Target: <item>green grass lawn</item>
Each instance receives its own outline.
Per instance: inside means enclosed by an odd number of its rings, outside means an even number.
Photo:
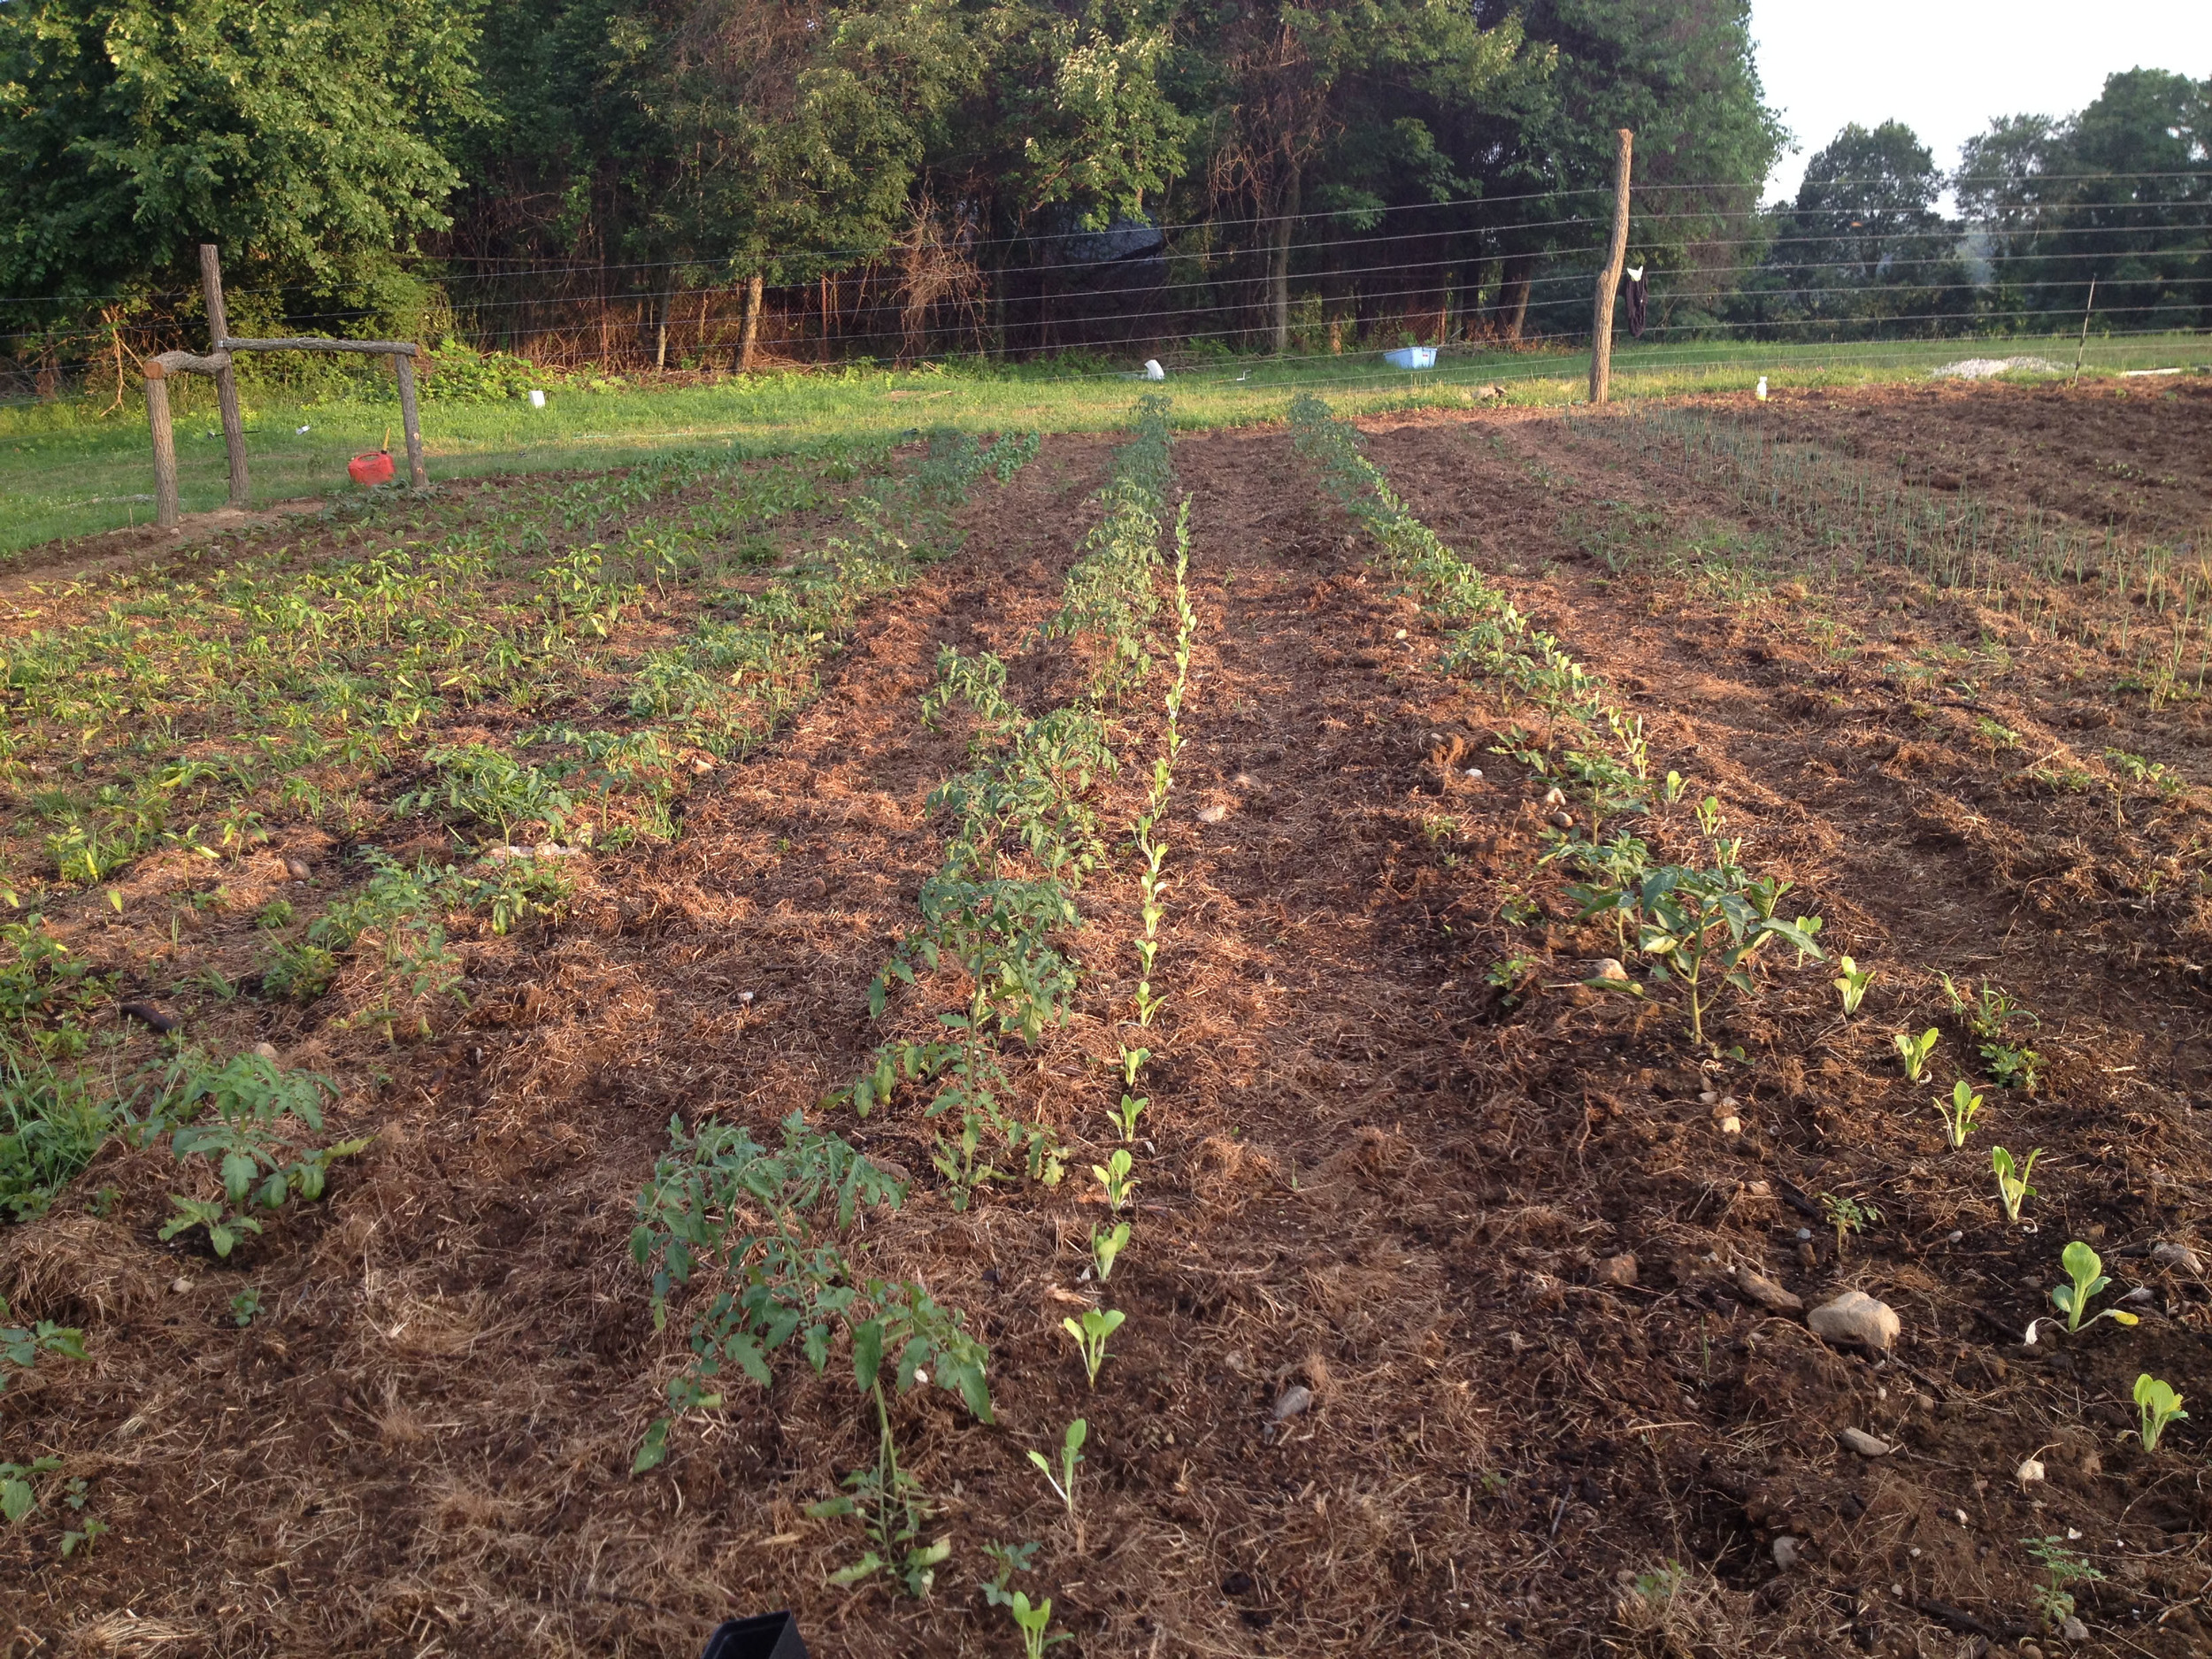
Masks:
[[[767,454],[801,450],[818,442],[946,424],[972,430],[1088,430],[1119,425],[1145,385],[1131,374],[1076,373],[1039,366],[778,373],[679,388],[553,389],[542,411],[520,401],[423,405],[424,433],[432,478],[613,466],[674,449],[708,447]],[[1513,402],[1567,403],[1585,395],[1587,353],[1454,349],[1425,373],[1392,371],[1372,352],[1291,360],[1213,358],[1169,373],[1177,426],[1200,427],[1280,420],[1296,392],[1313,389],[1353,413],[1390,407],[1460,404],[1493,382]],[[151,460],[142,397],[133,386],[119,409],[103,414],[99,399],[0,408],[0,557],[50,541],[145,522],[153,513]],[[1763,373],[1775,388],[1917,379],[1932,367],[1965,357],[2034,355],[2071,365],[2076,342],[2055,338],[1789,346],[1752,343],[1622,344],[1615,349],[1614,387],[1623,398],[1746,389]],[[245,392],[254,502],[260,504],[347,488],[346,459],[378,445],[397,420],[396,405],[364,400],[304,403],[251,386]],[[182,499],[188,512],[223,505],[227,477],[211,382],[173,380]],[[2090,340],[2084,372],[2111,375],[2131,368],[2212,365],[2212,334],[2179,334]]]

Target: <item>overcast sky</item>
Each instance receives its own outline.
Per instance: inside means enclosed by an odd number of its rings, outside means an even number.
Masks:
[[[2096,98],[2108,73],[2142,66],[2212,78],[2212,0],[1753,0],[1753,34],[1767,102],[1778,108],[1800,148],[1783,156],[1771,180],[1770,195],[1793,197],[1808,160],[1850,121],[1870,127],[1893,118],[1911,127],[1946,169],[1956,165],[1960,143],[2001,113],[2069,114]]]

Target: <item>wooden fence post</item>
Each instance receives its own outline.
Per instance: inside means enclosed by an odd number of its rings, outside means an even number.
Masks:
[[[395,352],[393,357],[397,380],[411,487],[417,489],[426,488],[427,481],[419,422],[415,379],[411,355]]]
[[[1629,129],[1617,129],[1617,143],[1614,215],[1608,261],[1598,280],[1594,304],[1593,351],[1589,387],[1590,402],[1599,404],[1607,403],[1609,394],[1610,350],[1615,297],[1623,275],[1630,219],[1630,196],[1632,134]]]
[[[248,463],[234,367],[226,366],[216,376],[218,397],[228,460],[229,506],[242,511],[250,503]],[[218,246],[200,243],[198,250],[210,335],[210,353],[221,353],[227,333]]]
[[[157,526],[172,529],[179,524],[180,512],[178,479],[172,419],[165,380],[165,371],[158,363],[150,362],[146,365],[145,391],[154,456],[156,480]]]

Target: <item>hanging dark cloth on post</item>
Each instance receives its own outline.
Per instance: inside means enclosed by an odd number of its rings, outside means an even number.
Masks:
[[[1643,266],[1627,268],[1625,288],[1626,320],[1632,337],[1640,339],[1645,332],[1647,314],[1647,301]]]

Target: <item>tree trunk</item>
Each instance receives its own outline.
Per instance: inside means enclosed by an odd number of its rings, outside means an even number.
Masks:
[[[1292,169],[1279,201],[1269,283],[1273,352],[1279,356],[1287,355],[1289,347],[1289,306],[1288,282],[1291,248],[1300,199],[1300,179],[1298,170]]]
[[[764,277],[756,273],[748,280],[741,344],[739,368],[741,373],[750,372],[754,362],[763,299]]]
[[[1500,292],[1501,336],[1507,343],[1517,344],[1521,342],[1527,312],[1535,256],[1532,254],[1516,254],[1506,257]]]

